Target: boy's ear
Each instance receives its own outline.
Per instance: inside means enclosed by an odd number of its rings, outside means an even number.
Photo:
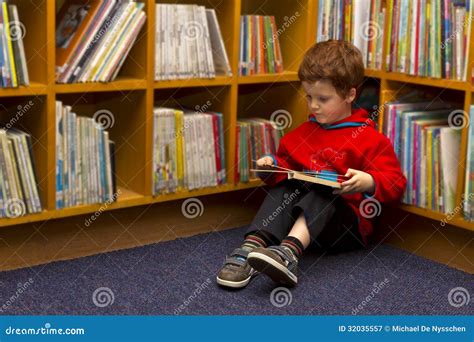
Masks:
[[[349,93],[346,98],[346,102],[348,103],[352,103],[356,97],[356,90],[355,88],[351,88],[349,91]]]

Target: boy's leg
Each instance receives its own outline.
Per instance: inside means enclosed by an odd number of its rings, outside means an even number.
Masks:
[[[304,250],[310,243],[310,237],[309,230],[306,224],[305,216],[301,213],[295,222],[287,237],[284,238],[278,246],[272,246],[268,248],[264,248],[260,247],[252,251],[248,256],[249,264],[257,270],[266,274],[276,282],[282,284],[293,286],[297,284],[297,268],[298,260]]]
[[[298,259],[311,242],[320,243],[326,246],[330,245],[332,250],[336,247],[342,247],[346,249],[355,249],[347,246],[363,247],[357,227],[357,216],[345,202],[342,197],[333,195],[326,189],[316,185],[313,190],[304,195],[293,208],[293,215],[299,215],[287,237],[283,239],[280,245],[267,248],[259,248],[252,251],[248,256],[249,264],[254,268],[268,275],[275,281],[282,284],[293,286],[297,284],[297,267]]]
[[[217,282],[221,285],[229,287],[243,287],[247,285],[252,276],[256,274],[255,270],[247,264],[247,259],[249,252],[256,248],[262,248],[273,245],[278,245],[287,235],[294,223],[297,217],[292,217],[292,207],[298,200],[309,188],[302,186],[301,182],[295,181],[284,181],[278,185],[269,189],[266,197],[253,221],[245,233],[245,239],[242,245],[234,250],[226,259],[224,266],[220,271],[217,277]]]
[[[324,252],[332,254],[351,251],[359,249],[365,248],[363,241],[358,229],[358,218],[350,206],[343,202],[342,201],[337,203],[336,213],[314,241],[314,245],[318,248],[322,249]]]
[[[295,180],[287,180],[269,189],[267,195],[264,200],[257,213],[245,234],[246,239],[249,235],[256,234],[260,234],[266,238],[267,245],[278,244],[288,235],[298,217],[294,212],[293,208],[298,201],[311,189],[306,183]]]

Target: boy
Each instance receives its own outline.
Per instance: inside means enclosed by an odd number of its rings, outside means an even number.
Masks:
[[[370,219],[382,203],[397,203],[405,191],[406,181],[389,140],[375,129],[375,123],[368,118],[368,113],[362,109],[352,109],[352,103],[356,96],[356,91],[364,80],[364,68],[361,52],[349,42],[331,40],[315,44],[307,51],[299,68],[298,75],[305,92],[310,112],[309,120],[287,134],[282,138],[276,155],[264,156],[257,161],[257,166],[262,169],[270,169],[274,165],[295,170],[316,171],[325,179],[345,175],[348,179],[341,184],[341,190],[297,180],[288,180],[285,173],[260,173],[259,177],[271,187],[256,216],[246,232],[243,244],[229,255],[217,277],[217,283],[225,287],[240,288],[246,286],[254,275],[262,272],[279,284],[293,286],[297,284],[297,263],[304,250],[312,243],[329,252],[342,252],[364,247],[373,229]]]

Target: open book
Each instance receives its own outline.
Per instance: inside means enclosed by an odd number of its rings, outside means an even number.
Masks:
[[[281,173],[288,173],[288,179],[296,179],[309,182],[323,185],[331,187],[341,189],[341,183],[332,179],[335,177],[330,177],[326,175],[320,174],[316,172],[304,172],[281,168],[283,170],[275,170],[253,169],[249,171],[254,171],[260,173],[260,172]],[[337,179],[342,178],[348,178],[344,176],[337,175]],[[281,167],[273,166],[272,167],[279,168]]]

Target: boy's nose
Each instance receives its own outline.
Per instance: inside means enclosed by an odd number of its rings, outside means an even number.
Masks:
[[[312,111],[316,111],[319,110],[320,107],[316,103],[312,103],[311,106]]]

